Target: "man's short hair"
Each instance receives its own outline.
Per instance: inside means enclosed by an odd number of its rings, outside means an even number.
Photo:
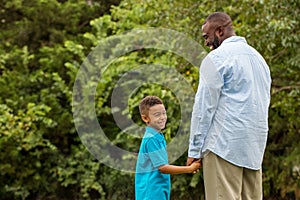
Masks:
[[[206,18],[206,19],[203,25],[207,23],[208,22],[216,24],[215,23],[222,25],[229,24],[227,23],[232,23],[232,21],[229,15],[224,12],[215,12],[211,14]]]

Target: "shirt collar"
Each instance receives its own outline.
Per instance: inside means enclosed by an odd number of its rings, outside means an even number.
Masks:
[[[160,134],[160,132],[159,132],[153,128],[149,126],[146,126],[145,136],[143,137],[152,137],[156,135],[156,134]]]
[[[240,36],[232,36],[228,38],[223,41],[221,45],[224,44],[232,42],[240,42],[247,43],[247,42],[245,38]]]

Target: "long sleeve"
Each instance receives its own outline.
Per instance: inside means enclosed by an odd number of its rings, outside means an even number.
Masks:
[[[189,157],[198,158],[202,157],[202,150],[206,136],[211,126],[212,121],[217,107],[221,89],[222,85],[223,87],[223,82],[218,71],[216,66],[214,65],[209,56],[207,56],[203,61],[200,68],[200,78],[198,87],[193,108],[191,123],[190,134],[190,141],[188,155]]]

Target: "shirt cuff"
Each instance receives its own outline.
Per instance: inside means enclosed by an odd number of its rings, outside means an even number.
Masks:
[[[188,157],[194,158],[198,159],[202,157],[201,156],[200,149],[196,148],[189,148],[188,155]]]

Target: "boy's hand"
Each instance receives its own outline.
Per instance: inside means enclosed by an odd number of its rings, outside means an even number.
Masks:
[[[202,166],[201,159],[199,159],[195,161],[190,165],[192,168],[192,170],[194,174],[198,172],[199,172],[199,170]]]

